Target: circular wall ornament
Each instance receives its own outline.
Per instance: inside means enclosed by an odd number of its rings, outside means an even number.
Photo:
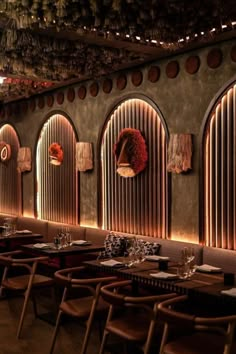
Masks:
[[[198,70],[200,66],[200,60],[198,56],[191,56],[189,57],[188,57],[185,63],[185,69],[187,73],[191,74],[195,74]]]
[[[33,113],[34,112],[36,108],[36,104],[35,99],[32,99],[30,102],[30,109]]]
[[[178,61],[171,61],[167,64],[166,69],[166,73],[167,77],[172,79],[176,77],[178,75],[179,71],[179,65]]]
[[[119,90],[123,90],[126,87],[127,83],[127,79],[125,74],[122,74],[118,76],[117,81],[117,87]]]
[[[103,83],[103,92],[107,94],[111,92],[113,84],[111,79],[105,79]]]
[[[98,93],[99,89],[98,83],[97,82],[93,82],[95,83],[92,83],[89,89],[90,93],[92,97],[96,97]]]
[[[48,107],[52,107],[54,102],[54,96],[52,95],[48,95],[47,98],[47,105]]]
[[[73,102],[75,97],[75,93],[74,88],[70,87],[67,92],[67,98],[69,102]]]
[[[208,53],[207,58],[207,64],[210,68],[214,69],[220,66],[222,62],[223,56],[221,49],[215,48]]]
[[[38,107],[41,109],[43,109],[45,105],[44,96],[40,96],[38,99]]]
[[[58,92],[57,95],[57,102],[60,106],[64,101],[64,93],[62,92]]]
[[[78,97],[82,100],[84,100],[86,96],[87,91],[85,86],[80,86],[78,90]]]
[[[8,144],[4,142],[0,142],[0,158],[2,162],[4,162],[8,161],[11,157],[11,146]]]
[[[131,78],[132,84],[137,87],[138,86],[140,86],[143,80],[143,76],[142,71],[138,70],[137,70],[133,72],[132,71]]]
[[[61,145],[55,142],[50,145],[48,151],[49,149],[49,154],[50,162],[51,164],[56,166],[60,166],[63,161],[63,150]]]
[[[130,128],[125,128],[120,132],[117,143],[114,146],[114,152],[116,157],[117,169],[117,173],[123,177],[133,177],[145,169],[147,163],[148,157],[147,148],[145,140],[140,131],[136,129]]]
[[[148,73],[148,80],[153,83],[157,82],[159,80],[160,76],[160,68],[157,66],[153,66],[149,68]]]

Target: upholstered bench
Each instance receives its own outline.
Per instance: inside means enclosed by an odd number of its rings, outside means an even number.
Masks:
[[[232,250],[221,249],[213,247],[209,247],[205,246],[203,248],[203,264],[207,264],[221,268],[223,272],[236,273],[236,251]]]

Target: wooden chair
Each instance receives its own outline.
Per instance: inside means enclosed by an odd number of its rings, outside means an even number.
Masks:
[[[103,335],[103,337],[99,353],[103,354],[106,346],[109,334],[112,334],[124,340],[125,348],[127,343],[136,344],[141,348],[144,354],[148,354],[151,348],[152,340],[157,323],[157,304],[162,301],[177,295],[173,293],[171,294],[135,296],[126,291],[126,288],[132,288],[132,281],[128,280],[124,281],[118,282],[103,286],[101,289],[102,298],[110,304],[110,307]]]
[[[3,271],[1,284],[0,291],[0,296],[3,296],[6,290],[17,292],[24,293],[24,300],[19,322],[17,332],[17,338],[20,338],[22,328],[24,319],[26,313],[27,307],[30,297],[33,299],[34,311],[37,317],[37,313],[36,300],[34,295],[33,297],[33,290],[41,288],[50,287],[54,285],[54,279],[40,274],[36,273],[38,263],[42,262],[48,259],[48,257],[22,258],[18,257],[25,257],[22,252],[15,250],[17,251],[6,252],[0,255],[0,264],[4,266]]]
[[[86,352],[91,332],[93,322],[95,315],[100,315],[108,310],[109,305],[100,297],[100,290],[101,286],[109,282],[117,280],[117,277],[111,276],[96,277],[92,276],[89,277],[85,267],[81,266],[60,270],[54,273],[56,282],[64,287],[62,299],[59,308],[58,314],[54,331],[50,350],[50,354],[52,354],[54,349],[56,339],[62,314],[65,314],[81,320],[86,323],[86,329],[81,350],[80,351],[81,354],[85,354]],[[71,293],[76,292],[76,297],[71,296]]]
[[[215,317],[199,317],[191,312],[186,313],[186,308],[184,311],[184,305],[188,298],[187,296],[180,296],[163,302],[158,305],[158,310],[160,318],[164,321],[164,328],[160,351],[160,354],[207,354],[211,353],[218,354],[232,354],[236,353],[236,342],[233,343],[236,320],[236,315],[231,315]],[[182,333],[178,333],[180,329],[182,329]]]

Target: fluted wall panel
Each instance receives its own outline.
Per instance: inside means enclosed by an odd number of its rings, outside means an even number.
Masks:
[[[203,148],[204,164],[204,229],[204,238],[206,245],[222,248],[231,249],[236,249],[236,156],[236,86],[234,85],[224,94],[216,105],[216,107],[208,119],[205,132]]]
[[[17,170],[17,154],[20,146],[18,137],[13,127],[8,124],[4,124],[0,129],[0,140],[10,145],[11,151],[11,157],[9,161],[3,162],[0,161],[0,212],[15,215],[21,214],[21,174]]]
[[[166,238],[168,234],[168,206],[167,189],[168,185],[166,168],[167,154],[167,143],[166,132],[161,119],[157,112],[150,104],[140,99],[129,99],[118,106],[112,114],[108,122],[103,136],[101,150],[102,178],[103,224],[103,228],[115,231],[119,231],[143,235]],[[121,130],[128,127],[138,129],[141,131],[146,141],[148,152],[148,164],[146,169],[135,177],[123,178],[116,171],[117,168],[114,153],[114,146]]]
[[[66,223],[75,224],[78,222],[78,179],[75,166],[75,159],[76,139],[74,131],[72,126],[68,119],[61,115],[58,114],[54,115],[45,123],[41,132],[37,147],[37,207],[38,217],[42,219]],[[52,165],[49,161],[49,146],[54,142],[59,143],[62,147],[64,156],[62,164],[59,166]]]

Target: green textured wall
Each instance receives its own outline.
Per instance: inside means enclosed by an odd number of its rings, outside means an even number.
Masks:
[[[61,89],[65,94],[64,104],[60,105],[56,102],[56,91],[54,95],[54,105],[50,108],[46,106],[41,110],[36,104],[36,110],[32,113],[29,108],[27,114],[17,113],[3,119],[2,123],[9,121],[14,125],[19,135],[21,146],[30,146],[34,154],[38,135],[46,117],[58,110],[67,114],[73,122],[80,141],[88,141],[93,143],[95,155],[93,172],[80,173],[80,217],[81,225],[97,226],[98,212],[97,208],[98,202],[97,179],[98,163],[97,148],[101,130],[107,117],[116,104],[128,96],[139,94],[146,96],[156,104],[164,117],[169,133],[189,133],[193,134],[194,149],[193,154],[193,168],[191,172],[177,175],[171,174],[171,200],[170,233],[172,238],[190,240],[198,243],[199,235],[199,157],[201,133],[201,127],[207,110],[211,102],[222,87],[230,80],[236,79],[236,63],[230,58],[230,52],[236,41],[234,40],[180,55],[166,59],[139,68],[143,74],[143,83],[137,87],[132,84],[131,77],[132,71],[127,71],[127,87],[121,91],[116,86],[117,74],[109,77],[113,80],[113,87],[111,93],[107,94],[103,92],[102,85],[104,78],[99,81],[99,93],[95,98],[90,95],[89,88],[92,82],[83,83],[87,88],[86,98],[82,101],[77,94],[77,90],[81,85],[74,86],[76,93],[75,99],[72,103],[67,100],[66,89]],[[34,162],[32,172],[23,174],[23,213],[27,215],[34,215],[34,187],[35,167]],[[215,69],[209,68],[207,64],[207,56],[210,50],[215,47],[222,49],[223,59],[221,65]],[[186,72],[185,67],[186,59],[191,55],[198,55],[200,59],[200,67],[196,74],[191,75]],[[176,78],[171,79],[166,76],[166,65],[171,60],[178,60],[180,71]],[[151,65],[159,65],[161,72],[160,79],[155,83],[151,83],[146,76]]]

